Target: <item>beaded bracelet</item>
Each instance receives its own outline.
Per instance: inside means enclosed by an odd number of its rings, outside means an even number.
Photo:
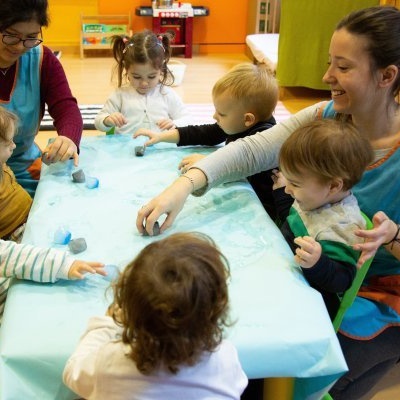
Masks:
[[[400,224],[395,224],[397,225],[397,229],[396,233],[392,239],[388,242],[382,244],[385,246],[391,244],[391,249],[392,249],[395,242],[396,242],[400,243],[400,239],[398,239],[398,236],[400,232]]]
[[[187,175],[183,174],[184,175],[180,175],[180,177],[183,177],[188,179],[192,185],[192,190],[191,194],[192,193],[195,191],[195,187],[194,180],[193,178]]]

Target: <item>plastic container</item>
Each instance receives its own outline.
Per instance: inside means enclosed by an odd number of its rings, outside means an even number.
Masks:
[[[168,68],[170,69],[174,76],[174,84],[171,86],[178,86],[182,84],[186,68],[186,64],[180,61],[176,60],[170,60],[168,63]]]

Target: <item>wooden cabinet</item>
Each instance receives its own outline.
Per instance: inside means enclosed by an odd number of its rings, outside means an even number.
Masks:
[[[110,40],[113,35],[126,35],[131,36],[131,16],[127,14],[128,15],[81,15],[80,22],[81,22],[80,53],[81,58],[83,58],[86,51],[110,49]]]

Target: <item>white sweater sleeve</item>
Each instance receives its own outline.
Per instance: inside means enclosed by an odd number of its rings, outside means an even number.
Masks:
[[[283,143],[295,129],[315,119],[319,108],[320,102],[302,110],[286,120],[269,129],[235,141],[226,146],[222,147],[196,163],[192,168],[198,168],[207,176],[207,186],[195,192],[195,195],[202,195],[208,190],[222,183],[235,181],[278,166],[279,152]]]
[[[115,90],[110,96],[105,103],[101,111],[96,115],[94,123],[97,130],[105,132],[109,131],[112,127],[104,125],[104,119],[114,112],[121,112],[122,104],[121,91]]]
[[[89,321],[87,329],[81,338],[77,347],[67,362],[63,374],[63,381],[68,387],[76,393],[85,398],[89,398],[95,388],[97,372],[97,359],[100,350],[109,342],[120,338],[122,328],[116,325],[112,318],[108,316],[99,316],[97,317],[92,317]]]
[[[186,106],[176,92],[170,89],[167,97],[168,107],[168,113],[170,117],[174,123],[176,127],[186,126],[190,124],[191,118]]]
[[[14,277],[20,279],[25,279],[40,282],[54,282],[59,279],[68,279],[68,272],[74,260],[64,252],[49,248],[46,249],[26,244],[18,244],[14,242],[0,240],[0,277],[9,278]]]

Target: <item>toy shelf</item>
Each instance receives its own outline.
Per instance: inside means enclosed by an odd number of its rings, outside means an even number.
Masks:
[[[83,58],[86,50],[105,50],[110,49],[110,40],[113,35],[126,35],[131,36],[131,15],[81,15],[80,20],[81,24],[80,51],[80,57]]]

